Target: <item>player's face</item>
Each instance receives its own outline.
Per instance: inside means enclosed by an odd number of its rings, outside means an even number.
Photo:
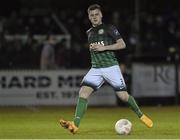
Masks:
[[[98,9],[93,10],[89,11],[88,15],[89,19],[93,26],[96,26],[102,24],[102,14],[100,10]]]

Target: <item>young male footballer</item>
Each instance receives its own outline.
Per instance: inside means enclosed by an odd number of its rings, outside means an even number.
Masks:
[[[127,92],[125,83],[117,60],[113,51],[119,50],[120,49],[124,49],[126,46],[117,28],[111,25],[103,24],[102,19],[103,15],[102,14],[101,7],[97,4],[93,4],[88,7],[88,16],[92,26],[87,32],[88,41],[90,50],[91,58],[91,62],[92,66],[88,73],[85,76],[82,81],[81,87],[79,93],[79,97],[76,108],[75,116],[73,121],[68,121],[61,119],[59,120],[61,126],[67,129],[74,134],[78,131],[81,120],[83,116],[87,109],[87,100],[91,93],[96,90],[100,88],[105,81],[109,83],[113,88],[119,98],[124,102],[128,104],[128,105],[135,113],[146,126],[150,128],[153,126],[152,120],[145,115],[140,109],[136,103],[135,99],[131,96]]]

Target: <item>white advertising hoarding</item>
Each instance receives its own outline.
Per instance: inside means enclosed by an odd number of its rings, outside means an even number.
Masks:
[[[86,70],[60,70],[58,71],[0,71],[0,105],[75,105],[77,101],[81,82],[83,77],[87,72]],[[89,99],[89,105],[116,105],[116,97],[114,92],[112,88],[105,84],[101,89],[91,95]]]
[[[132,69],[132,92],[133,96],[138,97],[160,97],[175,96],[175,72],[174,65],[170,64],[148,64],[134,63]]]

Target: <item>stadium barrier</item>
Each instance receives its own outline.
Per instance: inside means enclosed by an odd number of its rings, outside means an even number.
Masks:
[[[40,71],[36,70],[30,71],[22,71],[0,71],[0,105],[75,105],[77,101],[78,97],[78,92],[80,88],[80,84],[84,75],[87,73],[87,70],[62,70],[54,71],[56,70],[46,71]],[[112,88],[106,85],[105,85],[99,90],[98,90],[96,94],[92,94],[89,100],[89,105],[97,105],[102,106],[100,105],[112,106],[116,105],[116,97]]]
[[[172,97],[176,96],[176,92],[175,83],[176,83],[175,67],[173,64],[158,64],[160,63],[154,64],[136,63],[135,62],[132,66],[132,86],[131,91],[132,89],[132,95],[135,97],[144,97],[148,98],[153,97]],[[180,87],[180,84],[177,86]],[[178,88],[178,92],[180,93],[179,90]],[[178,71],[179,72],[180,72],[179,68]],[[179,78],[180,80],[180,75]]]
[[[8,71],[0,71],[0,105],[75,105],[77,101],[78,97],[78,93],[83,76],[87,73],[87,70],[58,70],[43,71],[35,70],[23,71],[21,70],[17,71],[12,70]],[[153,98],[153,102],[155,98],[167,98],[171,97],[176,99],[176,92],[175,83],[176,85],[175,76],[175,68],[173,64],[154,64],[134,63],[132,66],[132,73],[131,94],[136,98],[146,98],[148,99]],[[118,100],[117,100],[113,90],[110,86],[105,84],[102,88],[100,88],[97,92],[92,94],[89,99],[89,105],[102,106],[113,106],[118,105]],[[178,91],[180,94],[179,89],[180,85],[178,85]]]

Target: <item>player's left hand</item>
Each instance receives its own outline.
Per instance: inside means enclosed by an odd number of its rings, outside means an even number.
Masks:
[[[94,44],[96,45],[91,45],[90,48],[92,51],[105,51],[106,50],[105,46],[104,46],[100,44]]]

